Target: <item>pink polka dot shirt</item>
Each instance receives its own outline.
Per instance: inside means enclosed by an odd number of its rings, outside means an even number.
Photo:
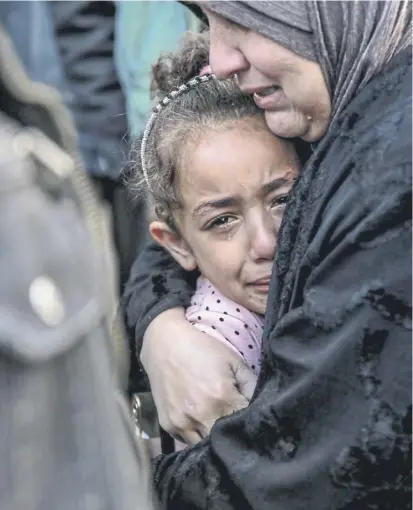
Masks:
[[[198,329],[223,342],[239,354],[253,371],[258,374],[260,366],[261,345],[263,330],[263,317],[250,311],[222,295],[208,280],[201,276],[197,281],[197,287],[190,304],[186,311],[186,319]]]

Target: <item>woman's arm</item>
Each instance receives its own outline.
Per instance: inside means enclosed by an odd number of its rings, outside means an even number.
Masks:
[[[255,375],[230,348],[198,331],[185,320],[184,310],[190,303],[198,273],[186,273],[165,250],[154,242],[149,242],[132,267],[131,275],[124,294],[123,303],[129,328],[135,333],[137,356],[142,351],[141,360],[151,383],[151,388],[158,410],[160,423],[165,430],[189,443],[194,443],[206,435],[217,418],[247,405],[256,382]]]
[[[194,291],[198,272],[187,273],[165,249],[153,241],[149,241],[132,266],[130,276],[125,288],[122,300],[128,326],[134,333],[137,354],[139,357],[145,332],[151,322],[159,315],[168,310],[176,308],[185,308],[189,306],[191,297]]]

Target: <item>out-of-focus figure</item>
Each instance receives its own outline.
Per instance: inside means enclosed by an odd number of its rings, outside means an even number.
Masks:
[[[145,127],[148,114],[152,105],[150,94],[150,78],[152,65],[157,61],[161,53],[173,51],[177,49],[179,41],[185,31],[199,31],[201,27],[200,21],[191,11],[177,1],[127,1],[117,0],[116,5],[116,26],[115,57],[119,78],[125,94],[127,109],[127,117],[130,133],[133,138],[141,135]]]
[[[1,246],[0,329],[0,508],[13,510],[98,509],[128,510],[134,508],[151,509],[152,501],[144,448],[136,439],[127,408],[120,393],[107,318],[111,312],[114,295],[106,279],[112,270],[105,223],[102,219],[95,191],[78,162],[73,124],[53,89],[29,80],[0,24],[0,242]]]
[[[67,86],[71,94],[69,106],[74,118],[79,138],[81,152],[86,168],[105,202],[110,205],[114,238],[118,259],[120,292],[128,278],[131,266],[147,238],[147,221],[144,201],[136,200],[132,205],[122,180],[121,171],[126,165],[129,140],[129,134],[139,135],[144,127],[143,121],[151,107],[149,78],[151,66],[163,51],[174,49],[185,29],[198,29],[199,23],[194,15],[178,2],[164,1],[133,1],[123,2],[101,1],[49,1],[57,45]],[[143,376],[136,361],[134,335],[130,335],[131,367],[129,382],[130,393],[147,389]]]

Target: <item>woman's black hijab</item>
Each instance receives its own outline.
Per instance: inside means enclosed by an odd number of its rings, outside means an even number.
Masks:
[[[205,1],[202,5],[224,17],[271,39],[299,55],[319,63],[323,72],[332,100],[332,118],[334,119],[371,78],[377,74],[396,54],[411,44],[411,29],[412,9],[410,1],[273,1],[238,1]]]
[[[265,1],[208,1],[201,4],[224,17],[268,37],[301,56],[319,63],[324,75],[332,100],[332,119],[329,130],[333,129],[333,125],[345,108],[371,79],[375,76],[398,54],[411,45],[412,10],[410,1]],[[279,236],[274,274],[278,277],[274,292],[269,298],[273,301],[266,314],[267,324],[274,324],[288,309],[302,255],[306,248],[306,239],[312,235],[311,211],[315,208],[312,185],[316,181],[321,182],[325,179],[319,165],[320,151],[316,150],[306,165],[293,190],[289,206],[286,211]]]

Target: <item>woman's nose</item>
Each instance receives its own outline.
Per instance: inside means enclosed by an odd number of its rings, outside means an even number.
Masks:
[[[277,232],[272,223],[267,225],[263,224],[257,225],[252,229],[251,236],[251,256],[254,261],[265,260],[273,260],[275,252]]]
[[[247,69],[249,65],[242,52],[237,49],[237,47],[232,45],[221,36],[218,34],[214,35],[211,31],[210,38],[211,36],[210,55],[210,64],[213,72],[219,79],[226,79],[232,77],[234,74],[239,73]]]

